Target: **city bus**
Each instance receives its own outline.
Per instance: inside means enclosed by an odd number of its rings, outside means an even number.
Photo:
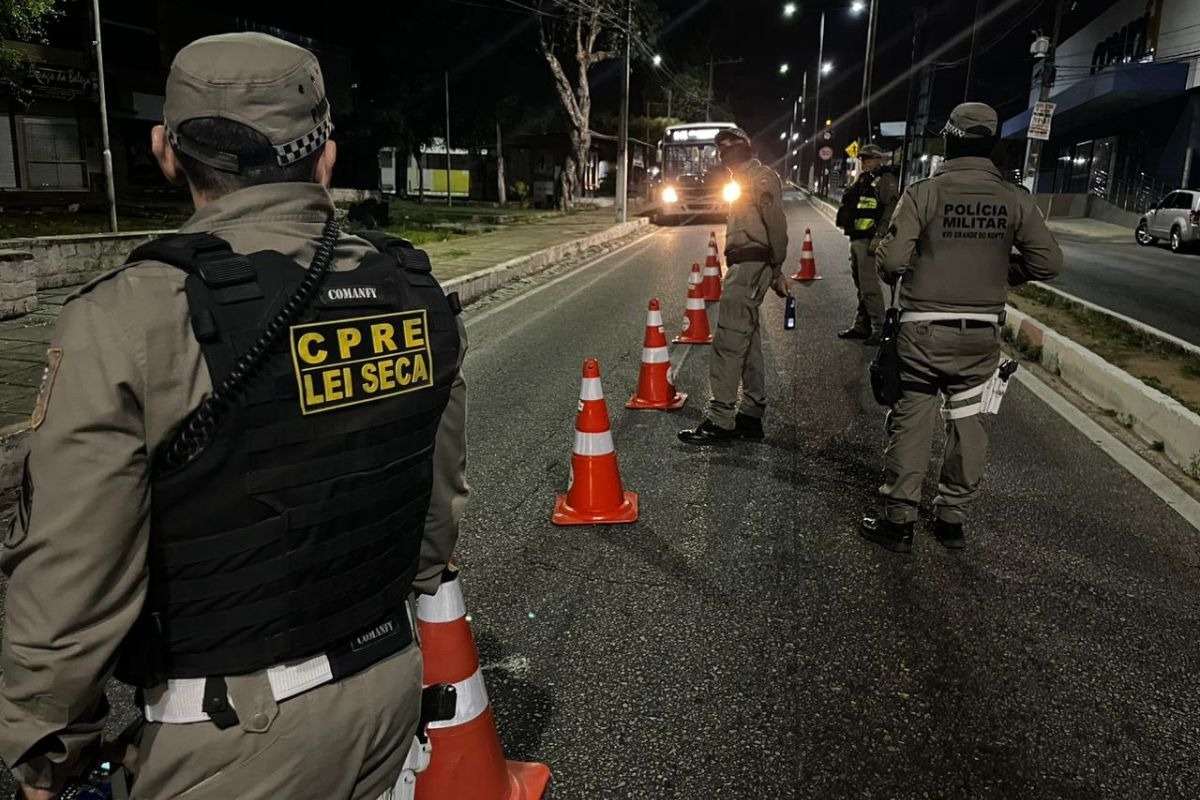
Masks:
[[[732,198],[733,186],[726,169],[720,164],[714,139],[721,130],[736,127],[733,122],[704,122],[684,124],[667,127],[658,146],[660,171],[655,180],[652,199],[659,204],[655,221],[662,224],[703,216],[725,216]]]

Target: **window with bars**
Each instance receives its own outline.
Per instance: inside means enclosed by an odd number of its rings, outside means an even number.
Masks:
[[[25,187],[32,189],[82,190],[87,188],[87,169],[81,145],[79,127],[74,119],[39,117],[19,117],[18,121],[22,144],[21,154]]]

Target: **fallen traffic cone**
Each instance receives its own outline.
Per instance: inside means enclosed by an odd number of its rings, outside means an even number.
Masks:
[[[558,496],[551,522],[558,525],[572,525],[628,523],[638,519],[638,499],[635,493],[623,490],[600,378],[599,364],[595,358],[589,358],[584,363],[568,492]]]
[[[798,282],[808,283],[822,278],[817,272],[810,229],[806,229],[802,247],[800,270],[790,278]]]
[[[713,338],[709,325],[706,307],[701,285],[702,281],[699,264],[693,264],[689,280],[685,317],[682,332],[672,340],[676,343],[695,344],[710,344]]]
[[[427,730],[432,750],[429,766],[417,774],[415,800],[537,800],[541,798],[550,779],[550,770],[546,764],[506,761],[487,694],[471,629],[468,622],[457,570],[452,567],[443,572],[442,582],[434,596],[420,596],[417,606],[417,622],[424,667],[423,685],[453,684],[456,690],[456,709],[454,719],[428,723]]]
[[[627,408],[640,409],[677,410],[685,404],[688,395],[676,391],[670,379],[670,360],[668,346],[664,331],[659,299],[653,298],[649,303],[640,374],[636,393],[626,404]]]
[[[714,302],[721,300],[722,291],[721,270],[719,252],[715,232],[711,232],[708,247],[708,254],[703,272],[702,289],[703,300]]]

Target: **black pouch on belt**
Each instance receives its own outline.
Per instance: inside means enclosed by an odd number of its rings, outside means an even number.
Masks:
[[[891,407],[901,398],[901,374],[897,340],[900,323],[900,311],[896,304],[896,287],[892,286],[891,304],[885,313],[885,317],[880,336],[881,343],[878,352],[869,367],[870,380],[875,399],[880,405]]]

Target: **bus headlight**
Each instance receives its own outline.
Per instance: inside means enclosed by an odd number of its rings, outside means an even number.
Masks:
[[[671,186],[666,186],[662,192],[662,199],[664,203],[673,204],[678,202],[678,194],[675,188]]]
[[[738,200],[741,195],[741,189],[739,184],[735,181],[730,181],[723,189],[723,199],[728,203],[732,203]]]

